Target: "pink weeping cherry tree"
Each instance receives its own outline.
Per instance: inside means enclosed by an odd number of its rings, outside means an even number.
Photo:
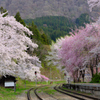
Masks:
[[[3,17],[2,18],[3,14],[0,14],[0,76],[10,75],[22,78],[23,79],[34,81],[35,79],[35,71],[37,71],[37,77],[40,77],[40,72],[41,62],[40,62],[38,57],[29,55],[27,52],[26,52],[29,47],[32,52],[35,50],[33,49],[38,47],[38,45],[31,41],[31,39],[24,34],[26,34],[31,35],[32,33],[32,32],[28,30],[28,29],[18,22],[16,20],[13,16],[9,16]]]
[[[100,34],[100,31],[99,24],[94,24],[88,25],[90,24],[86,25],[86,28],[82,28],[78,30],[75,31],[74,34],[72,32],[70,37],[66,36],[62,43],[61,49],[59,49],[59,55],[62,59],[61,63],[65,66],[66,66],[66,69],[70,72],[71,72],[74,78],[77,78],[78,76],[77,74],[78,70],[86,70],[84,69],[88,66],[91,67],[92,70],[93,66],[97,66],[99,63],[99,55],[100,57],[99,53],[100,37],[99,38]],[[83,82],[84,80],[84,74],[82,76],[83,78]],[[91,73],[93,74],[93,72],[91,69]],[[92,66],[89,66],[90,65]]]

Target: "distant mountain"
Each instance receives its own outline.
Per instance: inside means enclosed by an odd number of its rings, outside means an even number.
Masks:
[[[63,16],[68,17],[72,19],[74,19],[78,18],[81,14],[86,13],[87,13],[93,17],[93,18],[97,18],[100,14],[100,8],[99,4],[100,0],[0,0],[0,6],[2,6],[6,9],[8,10],[11,15],[15,15],[19,10],[20,13],[22,18],[25,19],[29,19],[29,18],[33,19],[37,17],[48,16]]]
[[[18,12],[19,11],[21,15],[22,18],[25,19],[31,18],[33,19],[37,17],[46,16],[62,16],[69,17],[74,19],[78,17],[83,13],[90,13],[89,8],[87,1],[88,0],[0,0],[0,6],[2,6],[6,9],[8,10],[11,15],[15,15],[17,11]]]

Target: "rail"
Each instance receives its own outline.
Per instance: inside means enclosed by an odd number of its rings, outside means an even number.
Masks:
[[[100,98],[99,97],[95,97],[91,95],[89,95],[86,93],[80,93],[76,91],[64,88],[64,86],[62,85],[56,85],[58,86],[54,87],[54,89],[62,93],[70,96],[76,98],[80,100],[89,100],[87,99],[92,100],[100,100]],[[69,84],[68,83],[68,85],[69,85]]]
[[[29,91],[28,89],[27,95],[27,99],[30,100],[31,100],[30,93],[31,89],[32,91],[33,89],[32,87]]]
[[[84,83],[76,83],[78,84],[74,83],[76,84],[63,84],[63,87],[70,89],[73,89],[74,90],[83,92],[90,93],[96,96],[100,96],[100,84],[96,84],[86,83],[82,84]]]

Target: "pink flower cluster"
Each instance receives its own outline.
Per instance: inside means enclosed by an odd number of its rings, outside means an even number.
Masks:
[[[39,76],[46,81],[50,80],[48,79],[50,78],[45,77],[47,76],[41,75]]]

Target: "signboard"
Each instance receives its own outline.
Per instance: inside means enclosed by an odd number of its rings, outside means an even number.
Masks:
[[[14,82],[5,82],[5,87],[14,87]]]

